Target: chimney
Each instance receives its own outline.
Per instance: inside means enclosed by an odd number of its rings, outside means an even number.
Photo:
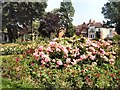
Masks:
[[[92,21],[92,20],[90,18],[89,23],[90,25]]]
[[[93,24],[95,24],[95,20],[93,20]]]

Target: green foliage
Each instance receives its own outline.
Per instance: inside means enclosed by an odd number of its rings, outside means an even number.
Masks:
[[[89,56],[87,59],[83,60],[76,64],[72,65],[71,64],[67,67],[62,67],[56,68],[57,63],[47,62],[46,64],[42,65],[41,64],[42,57],[35,58],[33,55],[34,51],[30,49],[29,49],[22,55],[2,56],[0,58],[2,61],[1,69],[2,69],[3,86],[5,86],[9,88],[11,87],[20,88],[45,88],[56,89],[63,88],[73,90],[71,89],[75,89],[88,90],[86,89],[93,90],[100,89],[112,90],[119,89],[120,83],[120,59],[118,58],[115,59],[115,64],[108,64],[110,63],[104,61],[102,57],[106,56],[102,54],[101,54],[94,60],[90,60]],[[85,43],[91,44],[90,43],[86,38],[82,37],[83,38],[76,37],[72,37],[70,38],[56,38],[51,41],[55,41],[58,43],[47,44],[41,45],[45,47],[44,48],[42,52],[41,50],[43,49],[39,47],[39,52],[38,49],[35,49],[35,53],[36,52],[42,55],[44,51],[47,56],[48,52],[46,50],[47,46],[53,45],[52,46],[52,50],[54,51],[49,53],[52,59],[61,60],[65,65],[65,57],[61,57],[65,54],[64,53],[61,48],[61,51],[58,52],[55,50],[61,47],[60,43],[61,44],[64,51],[65,47],[70,51],[68,57],[72,59],[76,59],[78,57],[74,56],[73,56],[77,49],[75,48],[79,48],[80,52],[80,55],[87,54],[88,51],[89,53],[88,47]],[[107,56],[108,60],[112,55],[113,51],[117,52],[117,49],[119,54],[120,53],[120,49],[119,51],[118,48],[117,43],[115,44],[110,48],[105,48],[103,47],[107,47],[103,45],[108,44],[106,45],[110,46],[109,43],[113,44],[111,42],[107,43],[107,41],[102,40],[96,41],[94,39],[90,46],[95,46],[95,43],[98,43],[102,46],[99,48],[103,48],[109,55]],[[99,54],[99,49],[96,48],[98,47],[94,47],[95,49]],[[116,57],[120,55],[115,53]],[[40,38],[41,40],[44,38]],[[75,49],[70,49],[73,48]]]
[[[40,26],[38,30],[39,31],[41,36],[44,37],[49,37],[50,39],[51,33],[58,34],[60,27],[60,19],[58,14],[53,12],[50,12],[46,13],[46,14],[40,21]]]
[[[112,66],[107,64],[103,64],[103,66],[99,67],[100,66],[83,65],[83,67],[82,67],[78,65],[69,67],[70,68],[65,68],[61,70],[59,69],[51,69],[43,67],[40,67],[36,65],[32,66],[28,64],[31,59],[25,59],[25,61],[21,63],[14,61],[16,56],[11,56],[7,57],[3,57],[2,60],[3,64],[2,65],[2,82],[4,88],[48,88],[55,89],[53,88],[60,89],[58,88],[72,89],[80,89],[84,90],[89,89],[89,90],[98,89],[102,89],[111,90],[118,89],[118,85],[120,85],[119,80],[120,73],[119,68],[113,67]],[[21,60],[21,56],[19,56],[20,61]],[[12,65],[9,65],[10,64]],[[8,78],[10,79],[7,79]]]
[[[71,0],[68,2],[66,2],[63,0],[63,2],[61,2],[60,11],[61,15],[60,19],[61,17],[61,25],[66,28],[66,32],[65,36],[70,37],[74,35],[74,27],[72,23],[73,19],[71,18],[74,17],[74,13],[75,11],[73,5],[72,7],[72,3]]]
[[[0,88],[4,89],[13,88],[11,89],[20,88],[27,88],[25,87],[29,88],[33,88],[35,87],[29,84],[31,83],[26,82],[17,81],[19,82],[14,81],[9,80],[11,79],[6,79],[2,78],[2,87]]]
[[[120,42],[120,35],[115,35],[113,38],[114,41],[118,43]]]
[[[21,3],[17,2],[4,2],[3,5],[3,25],[7,25],[9,23],[14,24],[18,22],[22,24],[25,23],[31,23],[31,19],[33,21],[37,19],[38,17],[39,19],[41,15],[42,16],[44,12],[44,8],[45,9],[47,5],[46,6],[46,2],[42,3],[38,2],[19,2]]]
[[[36,45],[40,45],[35,43],[33,45],[33,42],[23,42],[19,44],[5,44],[1,45],[0,53],[1,52],[0,54],[3,55],[12,55],[23,54],[26,50],[30,49],[34,49],[38,46]]]
[[[102,12],[105,18],[110,19],[110,23],[116,23],[116,28],[119,35],[120,33],[120,17],[119,19],[120,15],[120,1],[116,2],[108,1],[110,2],[107,2],[104,6],[103,8],[102,6]]]
[[[2,21],[3,29],[7,28],[8,32],[8,35],[11,42],[16,39],[16,38],[17,36],[17,23],[24,24],[24,23],[30,25],[28,26],[32,27],[32,21],[39,20],[42,15],[43,17],[45,10],[46,6],[47,6],[46,2],[5,2],[1,5],[3,6],[3,10],[2,8],[3,12]],[[16,36],[16,37],[14,37],[12,36]]]

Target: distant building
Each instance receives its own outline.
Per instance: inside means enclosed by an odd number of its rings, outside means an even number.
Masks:
[[[87,23],[84,23],[80,25],[79,24],[76,28],[76,34],[79,35],[81,34],[85,37],[92,38],[92,39],[96,38],[100,38],[103,39],[108,37],[111,38],[114,36],[115,28],[114,27],[110,28],[112,27],[103,27],[103,24],[100,22],[95,22],[95,20],[92,22],[90,18],[89,23],[85,24]]]

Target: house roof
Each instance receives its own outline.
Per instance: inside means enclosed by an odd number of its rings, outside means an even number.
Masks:
[[[103,24],[100,22],[95,22],[93,26],[97,27],[98,28],[102,28]]]
[[[95,22],[95,20],[91,21],[90,19],[89,23],[85,23],[85,21],[83,24],[79,25],[76,27],[76,31],[81,33],[86,31],[87,33],[88,28],[91,26],[95,26],[97,28],[102,28],[103,26],[104,25],[100,22]]]
[[[77,26],[76,28],[81,30],[79,31],[81,31],[86,28],[88,28],[88,25],[84,23],[82,24]]]

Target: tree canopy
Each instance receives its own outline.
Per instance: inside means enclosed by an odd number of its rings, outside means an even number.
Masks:
[[[72,23],[73,19],[72,18],[74,17],[74,13],[75,11],[73,5],[72,7],[72,3],[71,0],[68,2],[67,2],[64,0],[62,1],[64,2],[61,2],[60,8],[57,8],[53,10],[50,12],[46,13],[46,16],[42,18],[40,23],[39,32],[43,33],[41,34],[45,36],[50,36],[50,33],[53,32],[56,34],[58,34],[60,27],[64,28],[66,31],[65,36],[69,36],[67,37],[73,36],[74,32],[74,27]]]
[[[69,36],[73,36],[74,32],[74,28],[72,23],[73,19],[72,19],[74,16],[75,10],[72,4],[71,0],[69,0],[69,2],[67,2],[64,0],[63,1],[62,3],[61,1],[60,12],[61,16],[61,20],[62,26],[66,28],[66,36],[71,37]],[[67,0],[67,1],[68,1],[68,0]]]
[[[16,25],[18,23],[23,24],[25,23],[31,26],[32,28],[32,21],[35,21],[37,18],[38,20],[44,15],[45,9],[47,6],[46,2],[5,2],[2,4],[3,10],[3,15],[2,17],[3,21],[2,19],[3,29],[6,28],[8,28],[8,30],[9,28],[8,33],[11,32],[11,34],[15,32],[10,30],[13,28],[12,27],[11,25]],[[10,34],[9,39],[11,36]],[[12,42],[12,39],[11,40]]]
[[[114,2],[110,1],[106,3],[102,8],[102,12],[105,18],[110,20],[110,23],[115,23],[116,25],[116,29],[118,34],[120,34],[120,1],[116,2]]]
[[[46,15],[42,18],[41,18],[40,22],[40,26],[38,30],[41,34],[43,37],[47,37],[45,36],[50,37],[50,34],[53,33],[57,34],[59,32],[60,24],[59,25],[60,19],[59,14],[53,12],[50,12],[46,13]]]

